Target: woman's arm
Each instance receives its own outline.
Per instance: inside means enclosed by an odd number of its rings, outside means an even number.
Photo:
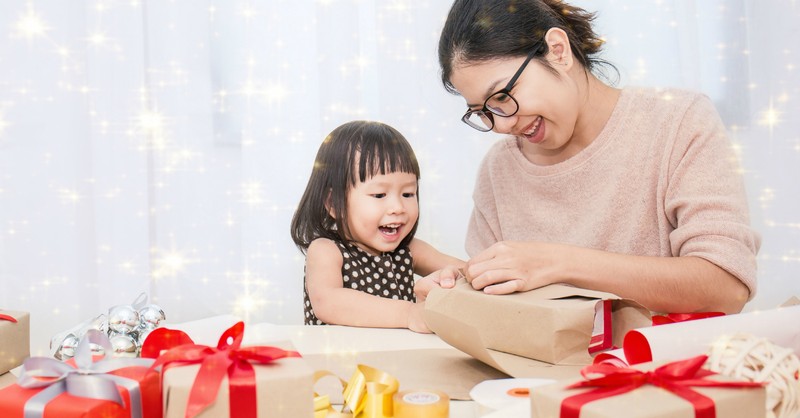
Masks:
[[[466,271],[468,279],[476,289],[483,289],[486,293],[503,294],[528,290],[554,283],[564,283],[580,287],[612,293],[624,298],[631,299],[656,312],[684,312],[717,311],[731,313],[740,312],[749,296],[749,290],[741,281],[723,269],[702,258],[690,256],[680,257],[656,257],[627,255],[566,245],[534,242],[498,242],[469,261]]]
[[[306,255],[306,286],[315,315],[324,322],[330,324],[364,327],[397,328],[407,328],[417,332],[430,332],[422,319],[422,308],[409,301],[396,300],[375,296],[358,290],[343,288],[343,280],[341,272],[343,261],[341,253],[334,242],[327,239],[321,238],[311,242]]]

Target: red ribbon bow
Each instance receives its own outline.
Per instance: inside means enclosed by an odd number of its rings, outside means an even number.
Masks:
[[[160,353],[160,347],[170,348],[158,357],[152,367],[176,365],[202,364],[193,383],[185,413],[185,418],[192,418],[215,402],[223,378],[227,374],[229,382],[230,398],[230,417],[257,417],[256,381],[253,363],[266,364],[282,358],[301,356],[297,351],[288,351],[275,347],[264,346],[240,347],[243,337],[244,323],[240,321],[224,332],[220,338],[216,348],[190,343],[169,347],[176,342],[192,341],[180,331],[163,331],[155,335],[149,334],[145,344],[150,344],[147,350],[151,353]],[[185,336],[176,338],[176,333]]]
[[[0,320],[4,320],[9,321],[13,323],[17,323],[18,321],[17,319],[9,315],[0,313]]]
[[[622,368],[604,364],[598,364],[585,367],[580,373],[588,380],[578,382],[567,387],[567,389],[593,387],[595,389],[565,398],[561,405],[560,418],[579,418],[581,408],[584,404],[597,400],[626,393],[634,390],[645,384],[649,384],[660,387],[692,403],[694,407],[696,418],[716,418],[715,406],[713,400],[691,389],[692,386],[707,387],[748,388],[761,387],[762,383],[706,380],[705,377],[714,374],[701,368],[708,358],[705,354],[685,360],[666,364],[652,371],[643,371],[631,368]],[[594,375],[601,375],[595,379],[590,377]]]

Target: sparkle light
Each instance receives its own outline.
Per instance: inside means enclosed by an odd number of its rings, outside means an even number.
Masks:
[[[136,131],[146,136],[146,140],[149,147],[153,149],[162,150],[166,148],[166,139],[164,138],[165,126],[165,116],[156,110],[144,109],[135,117],[135,125]]]
[[[781,113],[778,109],[773,106],[772,99],[770,99],[769,107],[760,113],[760,117],[758,121],[758,124],[769,128],[770,133],[772,133],[774,127],[781,122]]]
[[[266,102],[269,105],[274,105],[278,104],[282,102],[287,98],[289,94],[289,90],[284,83],[280,83],[274,82],[270,82],[263,90],[261,96]]]
[[[69,189],[62,189],[58,191],[61,199],[67,201],[71,203],[77,203],[83,198],[78,191]]]
[[[43,37],[49,28],[39,16],[33,10],[29,9],[14,25],[15,31],[19,36],[26,38],[30,40],[36,37]]]
[[[108,40],[107,36],[104,33],[100,32],[95,32],[89,36],[88,41],[92,44],[96,46],[100,46],[106,43]]]
[[[262,186],[261,182],[257,181],[252,181],[250,182],[246,182],[242,184],[242,202],[250,206],[257,206],[263,203],[262,192]]]
[[[167,251],[153,259],[153,269],[150,275],[155,279],[170,277],[175,277],[179,274],[184,271],[189,263],[189,259],[183,254],[177,251],[171,250],[172,251]]]

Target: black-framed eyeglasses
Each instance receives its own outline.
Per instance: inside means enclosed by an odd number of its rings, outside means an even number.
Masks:
[[[477,110],[473,109],[468,109],[461,119],[465,123],[471,127],[482,132],[487,132],[492,130],[494,126],[494,116],[506,117],[510,117],[516,114],[519,109],[519,105],[516,100],[510,93],[516,82],[530,61],[540,51],[541,47],[544,43],[540,41],[528,55],[524,61],[505,87],[489,96],[485,101],[482,108]]]

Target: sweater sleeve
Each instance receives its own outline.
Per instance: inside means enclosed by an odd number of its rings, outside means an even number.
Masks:
[[[712,103],[706,96],[698,95],[694,99],[677,125],[672,149],[665,153],[666,171],[661,178],[666,184],[664,208],[667,218],[674,228],[669,237],[673,256],[699,256],[724,269],[742,281],[750,290],[750,300],[756,294],[756,255],[760,246],[760,235],[750,227],[747,201],[739,162],[725,131],[725,127]]]

